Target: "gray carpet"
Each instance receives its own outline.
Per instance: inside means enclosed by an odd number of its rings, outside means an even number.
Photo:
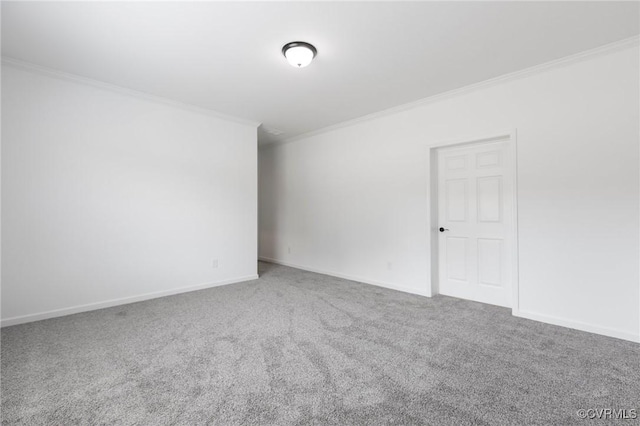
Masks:
[[[201,425],[306,425],[310,424],[357,425],[503,425],[573,425],[616,424],[612,421],[580,420],[576,413],[578,409],[617,408],[640,409],[640,345],[517,318],[507,309],[441,296],[430,299],[262,262],[258,280],[2,329],[2,423],[33,425]],[[621,420],[617,424],[638,424],[637,420]]]

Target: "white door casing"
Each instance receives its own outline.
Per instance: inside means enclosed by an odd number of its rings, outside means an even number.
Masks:
[[[510,168],[509,140],[490,141],[451,147],[445,147],[437,149],[437,199],[438,205],[437,216],[439,293],[446,295],[507,307],[512,305],[512,259],[514,255],[513,212],[514,207],[512,174]]]

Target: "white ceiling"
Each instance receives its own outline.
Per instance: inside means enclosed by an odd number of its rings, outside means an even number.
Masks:
[[[406,103],[633,36],[639,33],[639,2],[319,2],[257,2],[2,2],[2,55],[256,121],[285,133],[276,138],[261,132],[261,142],[287,138]],[[282,44],[300,40],[315,44],[319,55],[309,67],[297,70],[289,65],[281,54]]]

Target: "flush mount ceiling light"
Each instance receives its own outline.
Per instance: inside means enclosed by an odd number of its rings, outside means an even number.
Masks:
[[[311,44],[304,42],[297,41],[295,42],[290,42],[283,46],[282,51],[283,54],[291,65],[297,68],[307,67],[317,54],[317,49]]]

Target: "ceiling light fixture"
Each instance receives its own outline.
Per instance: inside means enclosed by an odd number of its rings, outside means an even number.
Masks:
[[[311,44],[304,42],[297,41],[295,42],[290,42],[283,46],[282,51],[283,54],[289,63],[293,66],[297,68],[305,67],[310,64],[317,54],[317,49]]]

